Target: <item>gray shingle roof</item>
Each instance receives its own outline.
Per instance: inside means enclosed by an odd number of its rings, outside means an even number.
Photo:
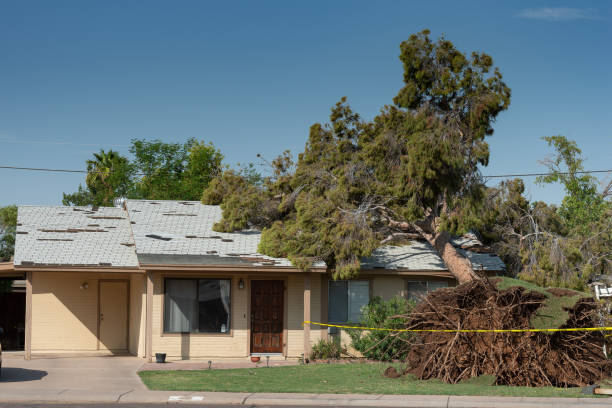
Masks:
[[[15,254],[15,265],[74,265],[126,267],[135,267],[141,264],[170,264],[219,265],[244,264],[252,266],[291,267],[291,263],[288,259],[265,256],[257,252],[261,234],[255,230],[221,233],[212,230],[213,225],[222,218],[220,206],[209,206],[193,201],[177,201],[125,200],[127,210],[111,207],[101,207],[93,212],[91,207],[48,207],[20,206],[18,213],[18,230]],[[426,242],[414,241],[408,245],[380,247],[370,256],[362,260],[362,268],[418,271],[447,271],[446,266],[433,247]],[[471,261],[474,268],[497,271],[505,269],[503,262],[493,254],[472,252],[463,248],[481,245],[475,236],[452,240],[459,251]],[[326,266],[320,262],[317,267]]]
[[[447,268],[435,249],[428,242],[414,241],[408,245],[396,246],[384,246],[377,249],[373,252],[372,257],[362,258],[362,269],[379,269],[425,271],[446,271]],[[499,257],[493,254],[483,253],[475,253],[459,248],[458,251],[469,259],[474,269],[479,270],[500,271],[505,268],[504,264]]]
[[[31,265],[67,265],[121,267],[138,267],[138,262],[133,248],[134,242],[126,212],[120,208],[101,207],[93,212],[91,207],[33,206],[18,206],[18,221],[15,250],[14,264],[22,266]]]
[[[174,255],[183,255],[197,263],[212,264],[244,263],[257,266],[264,265],[283,267],[292,267],[289,259],[268,257],[257,252],[261,234],[257,230],[249,230],[230,233],[220,233],[213,230],[213,225],[222,218],[221,207],[205,205],[195,201],[173,201],[127,200],[126,205],[132,225],[136,246],[136,251],[141,262],[148,263],[150,258],[163,262],[163,257],[153,257],[149,255],[167,255],[168,263],[184,263],[176,261]]]

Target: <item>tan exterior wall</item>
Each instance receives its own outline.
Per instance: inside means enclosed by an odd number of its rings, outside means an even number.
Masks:
[[[130,306],[129,329],[129,352],[134,355],[141,357],[145,357],[145,348],[146,298],[145,276],[142,274],[132,274],[130,282]]]
[[[249,341],[248,320],[250,316],[248,303],[250,287],[249,283],[250,279],[278,279],[287,281],[286,300],[287,307],[286,348],[288,357],[298,357],[303,353],[304,343],[303,327],[304,275],[300,274],[290,275],[276,275],[258,276],[232,275],[231,300],[231,334],[163,334],[163,283],[165,277],[190,277],[195,278],[204,277],[228,278],[228,275],[188,273],[184,274],[175,273],[153,272],[154,292],[153,300],[152,341],[152,353],[166,353],[169,360],[177,359],[244,357],[250,356]],[[311,274],[311,314],[318,319],[321,313],[320,297],[321,293],[321,276],[317,274]],[[311,342],[317,341],[320,337],[321,330],[312,330],[311,335]],[[238,289],[238,283],[241,277],[245,283],[245,289]]]
[[[166,353],[168,359],[183,359],[207,357],[239,357],[248,356],[247,351],[247,288],[240,290],[238,286],[239,278],[232,277],[231,294],[231,334],[163,334],[163,280],[165,276],[176,277],[181,276],[176,274],[168,275],[161,272],[155,272],[153,276],[154,290],[153,302],[152,341],[152,353]],[[213,277],[209,275],[189,275],[193,277]],[[216,275],[215,277],[222,278],[225,276]]]
[[[287,357],[300,357],[304,350],[304,334],[303,330],[304,312],[304,275],[297,275],[295,276],[290,276],[288,280],[288,334]],[[318,274],[311,274],[311,320],[319,322],[321,314],[321,286],[322,276]],[[312,325],[310,333],[310,340],[311,344],[316,343],[321,337],[321,331],[318,326]]]
[[[130,279],[130,274],[110,273],[74,273],[52,272],[32,272],[32,316],[31,347],[33,352],[42,351],[95,351],[99,349],[98,338],[98,287],[100,279]],[[86,289],[80,289],[84,283],[88,283]]]
[[[378,296],[386,301],[396,296],[406,297],[408,295],[407,290],[407,281],[443,281],[447,282],[449,287],[457,285],[455,279],[426,276],[388,276],[377,276],[369,277],[371,288],[370,292],[372,297]],[[351,355],[360,356],[361,354],[350,346],[351,340],[345,329],[338,329],[337,333],[332,336],[335,338],[340,338],[341,343]],[[363,278],[368,280],[368,277]]]

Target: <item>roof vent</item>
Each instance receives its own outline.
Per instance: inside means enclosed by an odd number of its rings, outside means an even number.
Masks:
[[[126,198],[124,197],[118,197],[113,199],[113,206],[115,207],[124,209],[125,207]]]

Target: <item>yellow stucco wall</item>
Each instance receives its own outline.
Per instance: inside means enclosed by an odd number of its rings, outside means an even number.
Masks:
[[[132,274],[130,284],[130,306],[129,329],[129,352],[140,357],[145,357],[145,335],[146,329],[145,325],[146,319],[146,279],[144,274]]]
[[[98,351],[98,285],[100,279],[130,279],[130,274],[110,273],[73,273],[51,272],[32,272],[32,351]],[[81,289],[82,283],[87,283],[87,289]]]
[[[242,275],[242,279],[247,283],[245,289],[239,289],[238,285],[241,275],[232,276],[231,312],[232,328],[231,334],[163,334],[163,278],[168,277],[225,277],[221,275],[214,275],[190,274],[186,275],[155,272],[153,276],[154,286],[152,338],[152,353],[166,353],[169,360],[176,359],[227,357],[246,357],[250,355],[248,339],[248,305],[249,277]],[[302,324],[303,320],[304,276],[300,274],[290,275],[275,274],[271,276],[261,277],[261,279],[286,279],[287,283],[286,299],[287,305],[287,357],[299,357],[303,352],[304,341]],[[311,315],[319,318],[321,313],[320,297],[321,281],[320,275],[314,273],[311,278]],[[311,342],[317,341],[320,337],[321,330],[312,330],[311,335]],[[253,274],[252,279],[260,279]]]

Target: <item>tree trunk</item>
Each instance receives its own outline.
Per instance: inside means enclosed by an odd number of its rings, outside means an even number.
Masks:
[[[438,253],[450,271],[457,280],[459,284],[465,283],[480,278],[473,269],[470,261],[459,253],[456,249],[450,242],[451,235],[446,231],[436,232],[436,223],[434,217],[427,217],[427,220],[416,223],[401,222],[390,220],[389,227],[400,229],[404,231],[416,231],[431,244]]]
[[[473,269],[470,261],[459,253],[455,247],[450,242],[451,235],[446,231],[429,233],[418,225],[414,225],[414,227],[436,250],[450,271],[457,280],[459,284],[465,283],[480,278]],[[435,227],[431,229],[435,232]]]

